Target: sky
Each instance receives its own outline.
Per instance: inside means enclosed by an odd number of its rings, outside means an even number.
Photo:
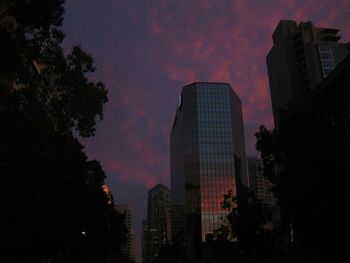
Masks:
[[[109,102],[104,106],[104,120],[98,123],[96,135],[91,138],[81,140],[90,159],[96,159],[100,161],[107,175],[106,182],[117,203],[128,203],[132,209],[133,227],[138,237],[137,250],[140,259],[141,237],[141,220],[146,218],[147,191],[157,183],[162,183],[170,187],[170,131],[175,114],[178,96],[183,86],[196,81],[228,82],[240,97],[242,102],[247,155],[256,155],[254,134],[262,123],[269,128],[273,127],[271,104],[265,58],[272,45],[272,33],[280,20],[313,21],[317,26],[339,28],[344,42],[350,41],[350,1],[346,0],[249,0],[243,1],[223,0],[66,0],[65,6],[64,29],[67,36],[63,46],[67,49],[79,44],[94,57],[97,71],[91,75],[91,80],[100,80],[104,82],[109,92]]]

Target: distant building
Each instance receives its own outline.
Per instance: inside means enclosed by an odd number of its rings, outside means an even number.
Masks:
[[[173,241],[177,242],[183,240],[188,258],[194,260],[201,259],[203,244],[207,234],[212,233],[222,225],[227,212],[220,207],[224,194],[231,190],[235,196],[239,191],[239,184],[248,185],[241,101],[229,84],[219,83],[197,82],[183,87],[180,97],[171,133],[171,187],[172,209]]]
[[[263,204],[263,208],[265,212],[268,216],[264,225],[264,228],[276,228],[280,227],[281,223],[281,219],[280,208],[278,204],[277,200],[274,196],[271,190],[272,184],[263,174],[263,161],[259,158],[251,156],[247,158],[249,177],[249,184],[250,182],[249,188],[250,192],[255,195],[258,200]]]
[[[142,220],[142,255],[141,262],[143,263],[147,262],[147,244],[147,231],[148,233],[147,224],[147,220]]]
[[[124,223],[127,229],[127,240],[123,248],[123,252],[125,256],[126,256],[132,260],[135,260],[133,250],[132,244],[133,242],[133,238],[136,238],[132,235],[131,216],[131,211],[128,205],[126,204],[116,204],[115,206],[117,211],[123,215],[125,216],[124,221]]]
[[[136,262],[136,248],[137,250],[136,243],[136,237],[135,233],[133,229],[131,229],[130,240],[130,257],[132,261]]]
[[[287,107],[288,103],[293,99],[300,98],[304,96],[320,84],[325,77],[329,75],[332,71],[349,53],[350,48],[348,44],[338,42],[341,37],[338,34],[339,29],[315,27],[312,22],[300,22],[298,25],[295,21],[285,20],[281,20],[273,34],[273,46],[267,56],[267,63],[272,104],[275,126],[278,130],[279,122],[279,112]]]
[[[147,226],[144,226],[145,234],[145,256],[146,262],[150,262],[158,255],[160,248],[171,240],[171,236],[170,197],[170,192],[169,188],[161,184],[158,184],[148,191],[147,223]]]
[[[247,158],[247,159],[249,175],[250,189],[262,203],[271,206],[276,204],[276,201],[271,190],[271,186],[272,186],[271,182],[267,178],[263,176],[263,164],[262,160],[256,157],[251,157],[251,156]]]

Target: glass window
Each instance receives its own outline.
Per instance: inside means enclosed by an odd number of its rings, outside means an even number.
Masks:
[[[332,58],[331,53],[329,52],[320,52],[320,56],[322,60],[326,59],[327,60],[331,60]]]
[[[332,61],[328,60],[322,60],[322,67],[325,68],[329,68],[333,69],[333,65]]]
[[[326,69],[328,68],[324,69],[324,75],[325,77],[329,75],[333,70],[334,69]]]
[[[324,43],[320,43],[319,46],[319,50],[322,52],[330,52],[330,48],[329,44]]]

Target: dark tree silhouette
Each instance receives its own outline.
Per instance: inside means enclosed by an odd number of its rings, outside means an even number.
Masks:
[[[113,198],[103,191],[105,174],[97,160],[88,161],[82,146],[74,135],[74,129],[82,136],[94,136],[96,120],[103,118],[103,106],[107,101],[107,91],[102,82],[91,82],[86,75],[95,71],[92,57],[76,45],[68,55],[63,54],[62,43],[64,36],[61,28],[64,12],[62,0],[45,1],[41,0],[1,0],[0,5],[0,172],[1,176],[0,189],[0,241],[2,245],[1,262],[46,262],[50,260],[56,262],[128,262],[121,253],[121,247],[125,239],[126,230],[123,224],[123,217],[114,209]]]
[[[224,195],[224,199],[222,203],[222,208],[228,211],[227,220],[229,224],[228,228],[224,226],[215,234],[223,240],[228,240],[227,236],[236,240],[236,253],[234,256],[236,261],[241,262],[277,262],[276,253],[276,249],[274,248],[275,234],[272,229],[268,228],[266,224],[267,223],[272,220],[269,210],[256,197],[247,187],[241,185],[238,197],[233,195],[231,191]],[[219,261],[223,263],[228,261]]]
[[[270,131],[262,126],[256,134],[257,140],[256,148],[260,151],[264,164],[264,173],[275,185],[273,190],[280,203],[282,219],[285,230],[285,240],[290,242],[289,256],[288,262],[303,262],[338,261],[346,255],[343,245],[348,243],[347,218],[345,210],[348,198],[346,194],[346,189],[342,181],[342,176],[348,169],[347,164],[350,159],[349,134],[343,113],[347,109],[338,107],[328,107],[329,99],[320,99],[317,94],[310,94],[302,100],[291,102],[287,110],[281,111],[280,126],[278,130]]]
[[[93,58],[76,45],[68,55],[64,56],[62,45],[64,34],[61,29],[64,1],[56,0],[48,2],[43,0],[27,1],[4,1],[0,6],[0,36],[2,45],[0,66],[1,74],[0,83],[3,89],[15,90],[19,106],[24,108],[29,107],[33,104],[39,104],[51,120],[57,132],[62,133],[69,133],[72,128],[76,128],[82,136],[89,136],[94,134],[95,129],[96,117],[103,118],[103,104],[107,102],[107,92],[102,82],[95,83],[88,80],[87,74],[94,72]]]
[[[178,263],[185,262],[185,258],[183,244],[171,244],[170,242],[166,242],[168,243],[163,244],[160,249],[158,254],[152,261],[152,262],[157,263]]]

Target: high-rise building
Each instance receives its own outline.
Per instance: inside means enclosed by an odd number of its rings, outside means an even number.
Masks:
[[[263,204],[263,208],[265,215],[269,215],[266,219],[265,223],[263,227],[271,229],[274,228],[277,230],[281,225],[281,221],[280,208],[276,199],[271,191],[272,185],[268,178],[263,175],[263,160],[256,157],[247,157],[248,170],[249,176],[249,188],[250,192],[254,194],[259,201]]]
[[[170,197],[170,192],[169,188],[161,184],[158,184],[148,191],[148,199],[147,218],[146,247],[146,262],[151,262],[153,258],[157,256],[162,245],[167,244],[165,243],[170,242],[171,238]]]
[[[282,218],[280,244],[288,251],[288,247],[292,247],[293,255],[297,255],[301,262],[318,262],[321,258],[325,261],[343,261],[348,256],[345,249],[339,253],[339,248],[344,242],[349,234],[344,232],[347,227],[349,219],[343,209],[347,202],[347,185],[334,178],[337,174],[342,174],[348,170],[347,160],[349,160],[350,95],[349,91],[350,79],[350,65],[349,44],[338,43],[339,37],[336,29],[317,28],[311,27],[311,23],[300,23],[297,28],[294,21],[281,21],[274,33],[274,45],[267,58],[271,94],[275,124],[282,140],[283,160],[277,161],[276,177],[281,176],[282,182],[290,182],[289,187],[294,191],[281,193],[281,208]],[[286,108],[289,101],[299,97],[303,99],[296,101],[289,116],[281,115],[280,110]],[[326,188],[327,198],[315,198],[324,194]],[[310,30],[306,32],[302,30],[307,24]],[[305,54],[312,51],[312,59]]]
[[[273,34],[273,45],[267,57],[267,61],[270,89],[275,126],[278,129],[280,111],[286,108],[291,100],[300,98],[315,88],[349,53],[350,48],[349,44],[342,43],[338,42],[341,37],[338,34],[339,29],[315,27],[312,22],[301,22],[297,25],[296,21],[282,20],[278,25]]]
[[[143,263],[147,262],[147,244],[147,231],[148,233],[147,226],[147,220],[142,220],[142,253],[142,257],[141,262]]]
[[[136,248],[137,250],[136,243],[136,236],[134,231],[132,227],[131,229],[130,240],[130,257],[133,262],[136,262]]]
[[[133,249],[132,245],[134,236],[132,235],[131,216],[131,211],[128,205],[126,204],[116,204],[115,207],[118,212],[123,215],[124,215],[124,223],[127,229],[127,238],[126,242],[123,247],[122,250],[125,256],[127,256],[129,259],[134,260]]]
[[[237,195],[237,188],[240,183],[248,185],[241,101],[229,84],[219,83],[197,82],[183,87],[179,100],[177,109],[171,133],[171,187],[172,209],[173,240],[184,240],[188,258],[197,259],[201,257],[202,247],[207,235],[222,226],[226,213],[221,207],[224,194],[232,189],[233,195]]]
[[[276,205],[276,202],[272,192],[271,191],[271,187],[272,187],[271,183],[267,178],[263,176],[263,164],[262,160],[256,157],[248,157],[247,159],[249,178],[249,184],[250,182],[249,188],[263,204],[270,206]]]

